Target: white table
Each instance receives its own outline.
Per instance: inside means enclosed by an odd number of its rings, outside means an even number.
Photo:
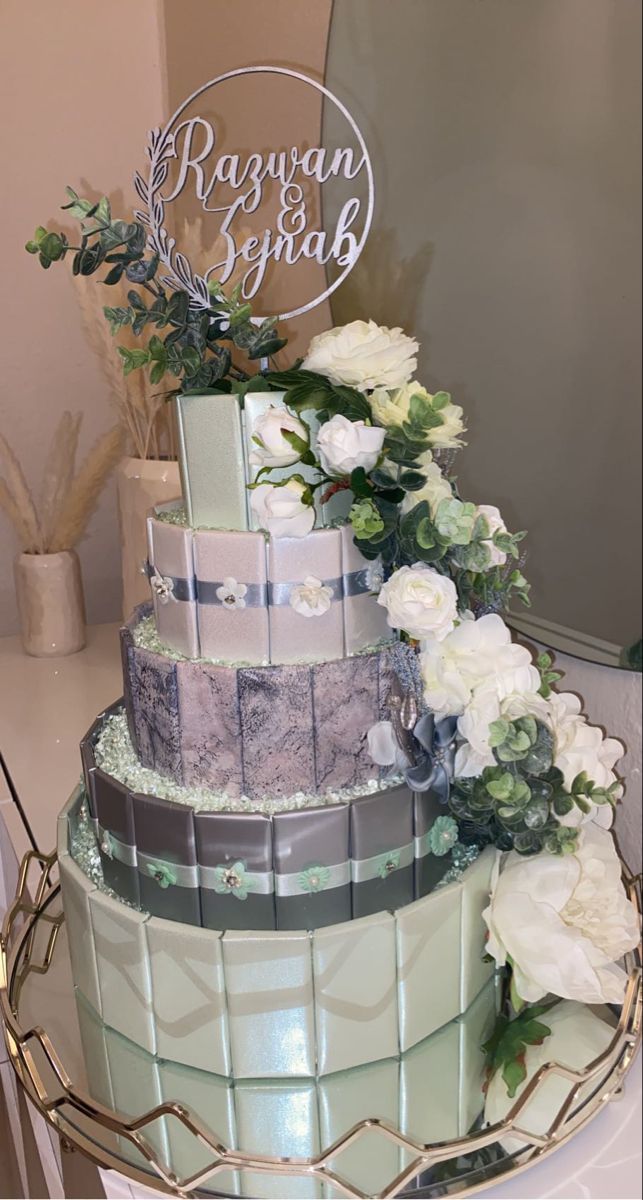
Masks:
[[[79,741],[99,712],[121,695],[122,685],[117,625],[91,626],[86,650],[65,659],[35,659],[24,656],[17,638],[0,638],[0,746],[38,849],[48,851],[54,847],[56,816],[80,775]],[[627,1080],[623,1100],[609,1105],[577,1138],[537,1166],[480,1194],[500,1200],[530,1200],[537,1197],[636,1200],[641,1197],[641,1064],[639,1060]],[[19,861],[30,846],[28,833],[5,780],[0,776],[0,913],[15,891]],[[34,1111],[32,1119],[50,1196],[63,1196],[59,1152],[56,1135]],[[108,1197],[154,1196],[159,1194],[130,1186],[124,1178],[111,1172],[102,1172]],[[18,1125],[15,1085],[9,1064],[0,1058],[0,1072],[13,1120],[19,1158],[21,1139]]]

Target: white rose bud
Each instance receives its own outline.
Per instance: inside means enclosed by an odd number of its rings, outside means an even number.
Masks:
[[[375,322],[358,320],[318,335],[312,339],[307,355],[302,364],[302,369],[319,373],[336,384],[350,386],[362,392],[379,387],[394,389],[402,387],[411,377],[417,365],[418,343],[404,334],[401,328],[380,327]]]
[[[498,508],[491,505],[478,505],[476,511],[476,516],[483,516],[487,523],[490,535],[488,539],[484,539],[483,543],[490,553],[490,566],[503,566],[507,560],[507,554],[494,545],[493,538],[494,533],[498,532],[507,533],[507,530]]]
[[[317,438],[317,447],[322,467],[329,476],[348,476],[355,468],[362,467],[367,473],[375,466],[382,449],[385,433],[383,429],[367,426],[364,421],[352,422],[342,415],[338,414],[320,428]]]
[[[252,465],[260,467],[282,467],[293,465],[309,447],[308,429],[300,419],[286,409],[272,406],[254,421],[252,429],[252,441],[255,448],[248,458]],[[303,444],[298,449],[284,436],[285,432],[293,435]]]
[[[405,630],[410,636],[419,639],[434,638],[440,642],[453,630],[458,614],[457,607],[458,599],[456,587],[451,580],[430,567],[417,563],[413,567],[405,566],[396,571],[384,585],[377,598],[377,602],[387,608],[389,625],[393,628]]]
[[[268,483],[261,484],[251,491],[251,507],[258,519],[260,527],[276,537],[305,537],[312,529],[315,522],[315,512],[313,507],[305,503],[303,498],[308,489],[299,480],[291,479],[281,486]]]

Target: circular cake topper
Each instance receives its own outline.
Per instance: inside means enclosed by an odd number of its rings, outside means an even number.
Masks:
[[[313,299],[278,316],[284,321],[314,308],[332,294],[354,267],[368,236],[374,207],[374,184],[372,167],[363,135],[347,107],[322,84],[298,71],[275,66],[253,66],[229,71],[204,84],[182,103],[163,129],[152,130],[148,136],[149,169],[147,179],[136,172],[135,187],[144,207],[135,214],[149,229],[149,243],[168,273],[162,279],[168,286],[188,292],[194,306],[206,308],[213,302],[207,284],[214,279],[223,287],[234,271],[247,264],[241,276],[241,296],[252,302],[271,262],[292,266],[302,259],[313,259],[323,266],[332,261],[340,268],[337,278]],[[211,121],[200,115],[183,118],[190,105],[220,84],[237,77],[263,74],[289,77],[315,89],[331,102],[345,119],[357,143],[358,151],[348,146],[331,151],[318,147],[251,153],[244,162],[239,154],[216,153],[217,134]],[[166,228],[166,208],[190,185],[205,211],[219,216],[218,232],[225,243],[225,257],[199,276]],[[366,172],[367,200],[351,195],[341,206],[334,231],[310,228],[305,185],[311,181],[321,186],[331,178],[351,181]],[[235,218],[261,211],[266,189],[274,184],[279,192],[277,216],[260,236],[248,236],[238,245],[234,229]],[[227,202],[218,203],[224,191]]]

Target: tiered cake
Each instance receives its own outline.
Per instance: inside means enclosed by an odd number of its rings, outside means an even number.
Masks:
[[[483,909],[488,901],[493,848],[453,866],[432,831],[443,807],[432,789],[415,794],[400,776],[375,764],[369,753],[368,730],[404,705],[404,650],[393,636],[377,597],[383,574],[378,560],[365,560],[354,544],[351,527],[336,519],[299,537],[280,537],[252,529],[190,528],[180,502],[149,514],[149,570],[154,608],[141,608],[122,631],[124,699],[99,717],[82,743],[86,810],[80,794],[72,798],[60,821],[59,856],[76,989],[106,1023],[154,1055],[235,1078],[317,1077],[403,1053],[468,1009],[493,972],[484,955]],[[100,860],[88,868],[87,835],[94,834]],[[250,473],[246,452],[236,461],[239,471]]]

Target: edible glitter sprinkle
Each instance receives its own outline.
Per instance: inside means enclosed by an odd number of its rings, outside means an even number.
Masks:
[[[239,668],[271,665],[267,660],[259,663],[239,660],[234,661],[209,658],[187,659],[184,655],[166,646],[159,637],[156,627],[154,616],[150,615],[142,618],[131,630],[134,643],[137,647],[156,653],[174,661],[190,661]],[[359,651],[355,657],[365,655],[372,654],[386,646],[392,645],[388,640],[384,639]],[[302,665],[309,665],[309,660],[302,659],[297,661]]]
[[[203,787],[186,787],[175,782],[170,778],[140,764],[130,738],[125,714],[122,710],[107,717],[95,747],[96,764],[104,771],[135,792],[159,797],[187,805],[197,811],[214,811],[255,812],[267,814],[350,802],[360,797],[399,786],[402,781],[401,776],[388,777],[385,781],[374,779],[350,788],[333,789],[321,794],[300,791],[288,797],[276,797],[251,798],[247,796],[231,797],[224,791]]]

